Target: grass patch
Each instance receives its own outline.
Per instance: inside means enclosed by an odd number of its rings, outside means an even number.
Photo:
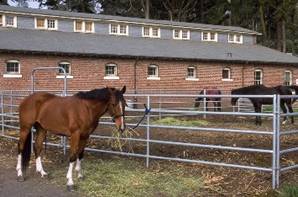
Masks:
[[[172,170],[155,171],[146,168],[134,161],[118,159],[112,160],[101,160],[97,159],[90,161],[84,161],[83,166],[85,179],[82,181],[74,180],[78,187],[78,191],[85,196],[103,196],[107,197],[128,196],[174,196],[191,196],[198,195],[203,185],[200,179],[194,176],[187,176],[183,175],[183,169],[176,168]],[[65,174],[67,170],[65,169],[56,169],[53,176],[57,179],[57,177],[62,177],[61,180],[55,181],[61,184],[66,184]],[[76,174],[74,173],[74,178]]]
[[[298,186],[291,185],[287,185],[283,187],[280,192],[279,197],[297,197],[298,195]]]
[[[154,124],[164,125],[181,126],[206,126],[208,125],[208,121],[204,120],[183,120],[172,117],[167,117],[157,120],[153,121]]]

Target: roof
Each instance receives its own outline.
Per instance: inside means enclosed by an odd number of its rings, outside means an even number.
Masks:
[[[139,38],[135,38],[123,36],[119,36],[103,35],[53,31],[10,28],[0,28],[0,51],[30,52],[39,53],[67,54],[74,55],[115,57],[134,58],[167,59],[195,60],[206,61],[250,62],[259,63],[286,64],[293,64],[298,65],[298,57],[290,55],[259,45],[249,45],[213,42],[183,41],[161,39]]]
[[[7,12],[11,12],[20,14],[20,13],[24,14],[45,15],[57,16],[61,17],[74,18],[80,18],[93,19],[112,21],[116,21],[132,23],[144,24],[148,24],[164,26],[179,27],[194,29],[199,29],[209,31],[207,30],[222,31],[226,31],[242,33],[247,34],[261,35],[260,33],[245,28],[232,26],[213,25],[209,24],[189,23],[183,22],[179,22],[164,20],[155,20],[140,18],[126,17],[96,14],[81,13],[75,12],[63,11],[44,9],[38,9],[18,7],[8,6],[4,5],[0,5],[0,11]]]

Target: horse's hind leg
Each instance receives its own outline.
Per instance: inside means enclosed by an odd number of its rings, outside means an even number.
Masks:
[[[41,175],[41,177],[47,176],[47,174],[44,170],[41,162],[41,158],[40,154],[42,150],[43,143],[45,139],[46,135],[46,130],[42,129],[40,125],[36,125],[37,134],[36,135],[35,143],[34,147],[36,162],[36,172],[39,172]]]
[[[81,170],[82,169],[81,166],[81,162],[83,158],[84,154],[84,150],[87,142],[87,138],[85,139],[80,139],[79,145],[78,158],[77,158],[75,170],[78,172],[78,178],[80,179],[84,178],[83,177]]]

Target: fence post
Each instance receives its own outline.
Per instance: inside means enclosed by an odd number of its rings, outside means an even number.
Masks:
[[[4,137],[5,132],[4,134],[4,96],[2,91],[1,98],[1,116],[2,130],[2,134]]]
[[[276,110],[276,188],[280,187],[279,186],[280,180],[280,96],[278,93],[277,97]]]
[[[273,98],[273,131],[272,144],[273,148],[272,159],[272,188],[275,189],[279,187],[280,166],[280,108],[279,110],[280,102],[280,95],[276,95],[276,93]]]
[[[146,133],[146,166],[148,169],[149,165],[149,161],[150,157],[149,159],[150,153],[150,141],[149,143],[150,137],[150,114],[147,114],[147,118]],[[150,108],[150,96],[147,96],[147,106],[149,110]]]
[[[207,104],[206,93],[206,89],[204,89],[203,92],[204,97],[203,100],[203,111],[206,112],[207,110]],[[204,112],[203,118],[206,118],[206,114]]]

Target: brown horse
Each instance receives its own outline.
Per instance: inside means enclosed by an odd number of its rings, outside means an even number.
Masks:
[[[36,130],[36,137],[34,149],[36,160],[36,171],[40,173],[42,177],[47,175],[42,166],[40,154],[42,149],[42,145],[45,139],[47,130],[48,131],[56,134],[70,137],[70,153],[69,168],[67,174],[67,187],[69,191],[73,190],[73,184],[72,173],[75,161],[77,162],[75,169],[78,173],[78,178],[82,178],[81,169],[81,160],[83,156],[85,146],[90,135],[95,129],[97,127],[99,118],[104,114],[108,112],[113,119],[118,130],[122,132],[125,128],[124,118],[126,102],[123,96],[126,90],[126,85],[121,90],[110,88],[96,89],[86,92],[80,92],[72,96],[62,97],[47,93],[35,93],[24,99],[19,108],[20,132],[20,138],[18,144],[18,160],[16,169],[19,182],[20,181],[24,181],[22,170],[24,170],[28,167],[31,153],[31,133],[30,131],[33,126]]]

